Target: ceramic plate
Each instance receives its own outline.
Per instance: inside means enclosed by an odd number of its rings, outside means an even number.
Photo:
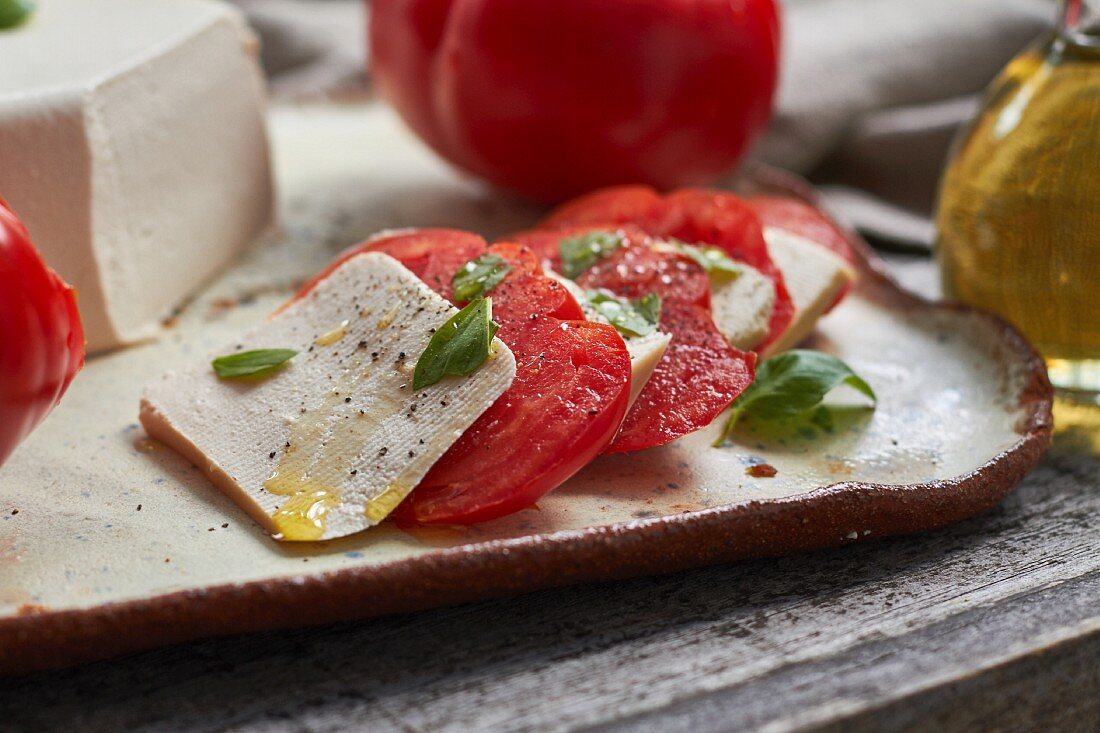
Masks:
[[[904,292],[880,273],[866,255],[860,288],[821,323],[813,345],[841,356],[872,384],[881,400],[873,413],[841,394],[828,426],[809,424],[792,436],[741,435],[739,447],[711,449],[717,426],[660,449],[599,459],[531,510],[469,529],[401,531],[386,525],[350,538],[314,545],[276,543],[177,455],[147,440],[135,421],[141,387],[166,369],[209,356],[259,320],[338,250],[380,228],[416,225],[459,226],[494,235],[528,226],[540,212],[458,179],[408,135],[387,110],[369,106],[279,108],[272,112],[272,135],[282,200],[282,227],[184,310],[159,341],[92,359],[61,406],[0,471],[0,672],[13,673],[69,664],[196,638],[372,616],[511,594],[554,585],[625,577],[864,541],[941,526],[992,506],[1033,466],[1049,442],[1051,392],[1041,362],[1027,343],[1000,320],[972,310],[929,303]],[[804,197],[808,192],[772,173],[756,173],[747,184]],[[753,478],[745,468],[761,461],[778,469],[772,478]]]

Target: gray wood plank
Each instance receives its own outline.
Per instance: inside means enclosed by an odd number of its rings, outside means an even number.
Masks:
[[[897,731],[1030,730],[1089,731],[1097,728],[1100,700],[1094,693],[1100,686],[1100,621],[1092,617],[1100,594],[1100,573],[1092,574],[1003,601],[992,612],[984,608],[971,609],[898,638],[872,640],[835,655],[784,667],[719,694],[689,698],[663,709],[592,729],[607,733],[615,731],[707,732],[733,730]],[[778,715],[776,703],[780,701],[786,712]]]

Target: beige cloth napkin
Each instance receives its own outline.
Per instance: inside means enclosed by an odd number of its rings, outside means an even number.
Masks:
[[[972,114],[981,91],[1011,57],[1052,24],[1057,10],[1055,0],[789,0],[784,5],[784,53],[780,89],[774,121],[753,156],[807,176],[823,187],[830,206],[843,218],[880,240],[926,247],[933,236],[929,217],[940,172],[955,128]],[[264,60],[276,94],[294,97],[344,93],[365,88],[365,4],[357,0],[238,0],[264,39]]]
[[[827,201],[840,216],[877,238],[927,246],[933,237],[930,217],[939,175],[956,129],[974,113],[982,91],[1008,60],[1053,24],[1057,6],[1053,0],[791,0],[787,5],[781,85],[775,119],[755,152],[760,159],[807,175],[823,188]]]

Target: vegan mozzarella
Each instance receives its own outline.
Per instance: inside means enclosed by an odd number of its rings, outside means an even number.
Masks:
[[[770,254],[783,276],[796,310],[790,326],[764,352],[763,356],[767,357],[794,347],[810,334],[818,320],[835,301],[845,286],[855,280],[856,274],[850,264],[824,247],[812,241],[782,229],[770,227],[764,231]]]
[[[714,323],[733,347],[743,350],[753,350],[767,336],[770,317],[775,303],[775,287],[772,281],[756,269],[742,263],[737,277],[725,281],[711,282],[711,304]]]
[[[156,335],[160,320],[271,223],[273,198],[264,121],[262,80],[257,62],[257,43],[239,13],[226,4],[204,0],[52,0],[41,2],[28,24],[0,33],[0,193],[20,215],[49,263],[78,290],[89,350],[103,349]]]
[[[494,338],[491,357],[469,376],[448,378],[417,393],[411,389],[414,365],[431,337],[457,310],[390,256],[368,252],[348,260],[311,291],[228,348],[226,352],[286,347],[299,352],[288,364],[262,379],[224,380],[217,377],[207,362],[182,372],[169,373],[145,391],[140,419],[148,434],[179,451],[271,533],[288,540],[328,539],[357,532],[381,521],[403,499],[456,440],[510,385],[515,374],[515,359],[505,344]]]
[[[663,332],[655,332],[645,336],[625,338],[624,340],[631,362],[631,386],[628,407],[632,406],[664,354],[671,340],[671,335]]]

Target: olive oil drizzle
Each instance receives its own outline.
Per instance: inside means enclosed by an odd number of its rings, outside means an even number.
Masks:
[[[323,539],[329,514],[343,503],[342,484],[358,473],[359,451],[364,435],[377,427],[376,411],[351,407],[351,397],[360,381],[369,373],[363,367],[370,351],[360,348],[347,355],[340,377],[318,405],[304,409],[294,422],[285,448],[277,466],[263,485],[269,493],[289,497],[271,515],[283,539],[306,541]],[[314,340],[315,346],[333,346],[347,336],[349,322],[345,321]]]
[[[338,423],[330,427],[328,416],[332,415],[340,403],[339,390],[333,390],[320,405],[302,414],[295,422],[286,449],[272,474],[264,483],[264,488],[270,493],[289,497],[271,516],[285,540],[317,540],[322,538],[326,530],[328,514],[342,503],[342,492],[334,479],[346,459],[338,450],[325,450],[336,437],[330,434],[341,427]]]
[[[314,342],[315,346],[330,346],[342,340],[347,334],[348,320],[344,320],[340,325],[316,338]]]

